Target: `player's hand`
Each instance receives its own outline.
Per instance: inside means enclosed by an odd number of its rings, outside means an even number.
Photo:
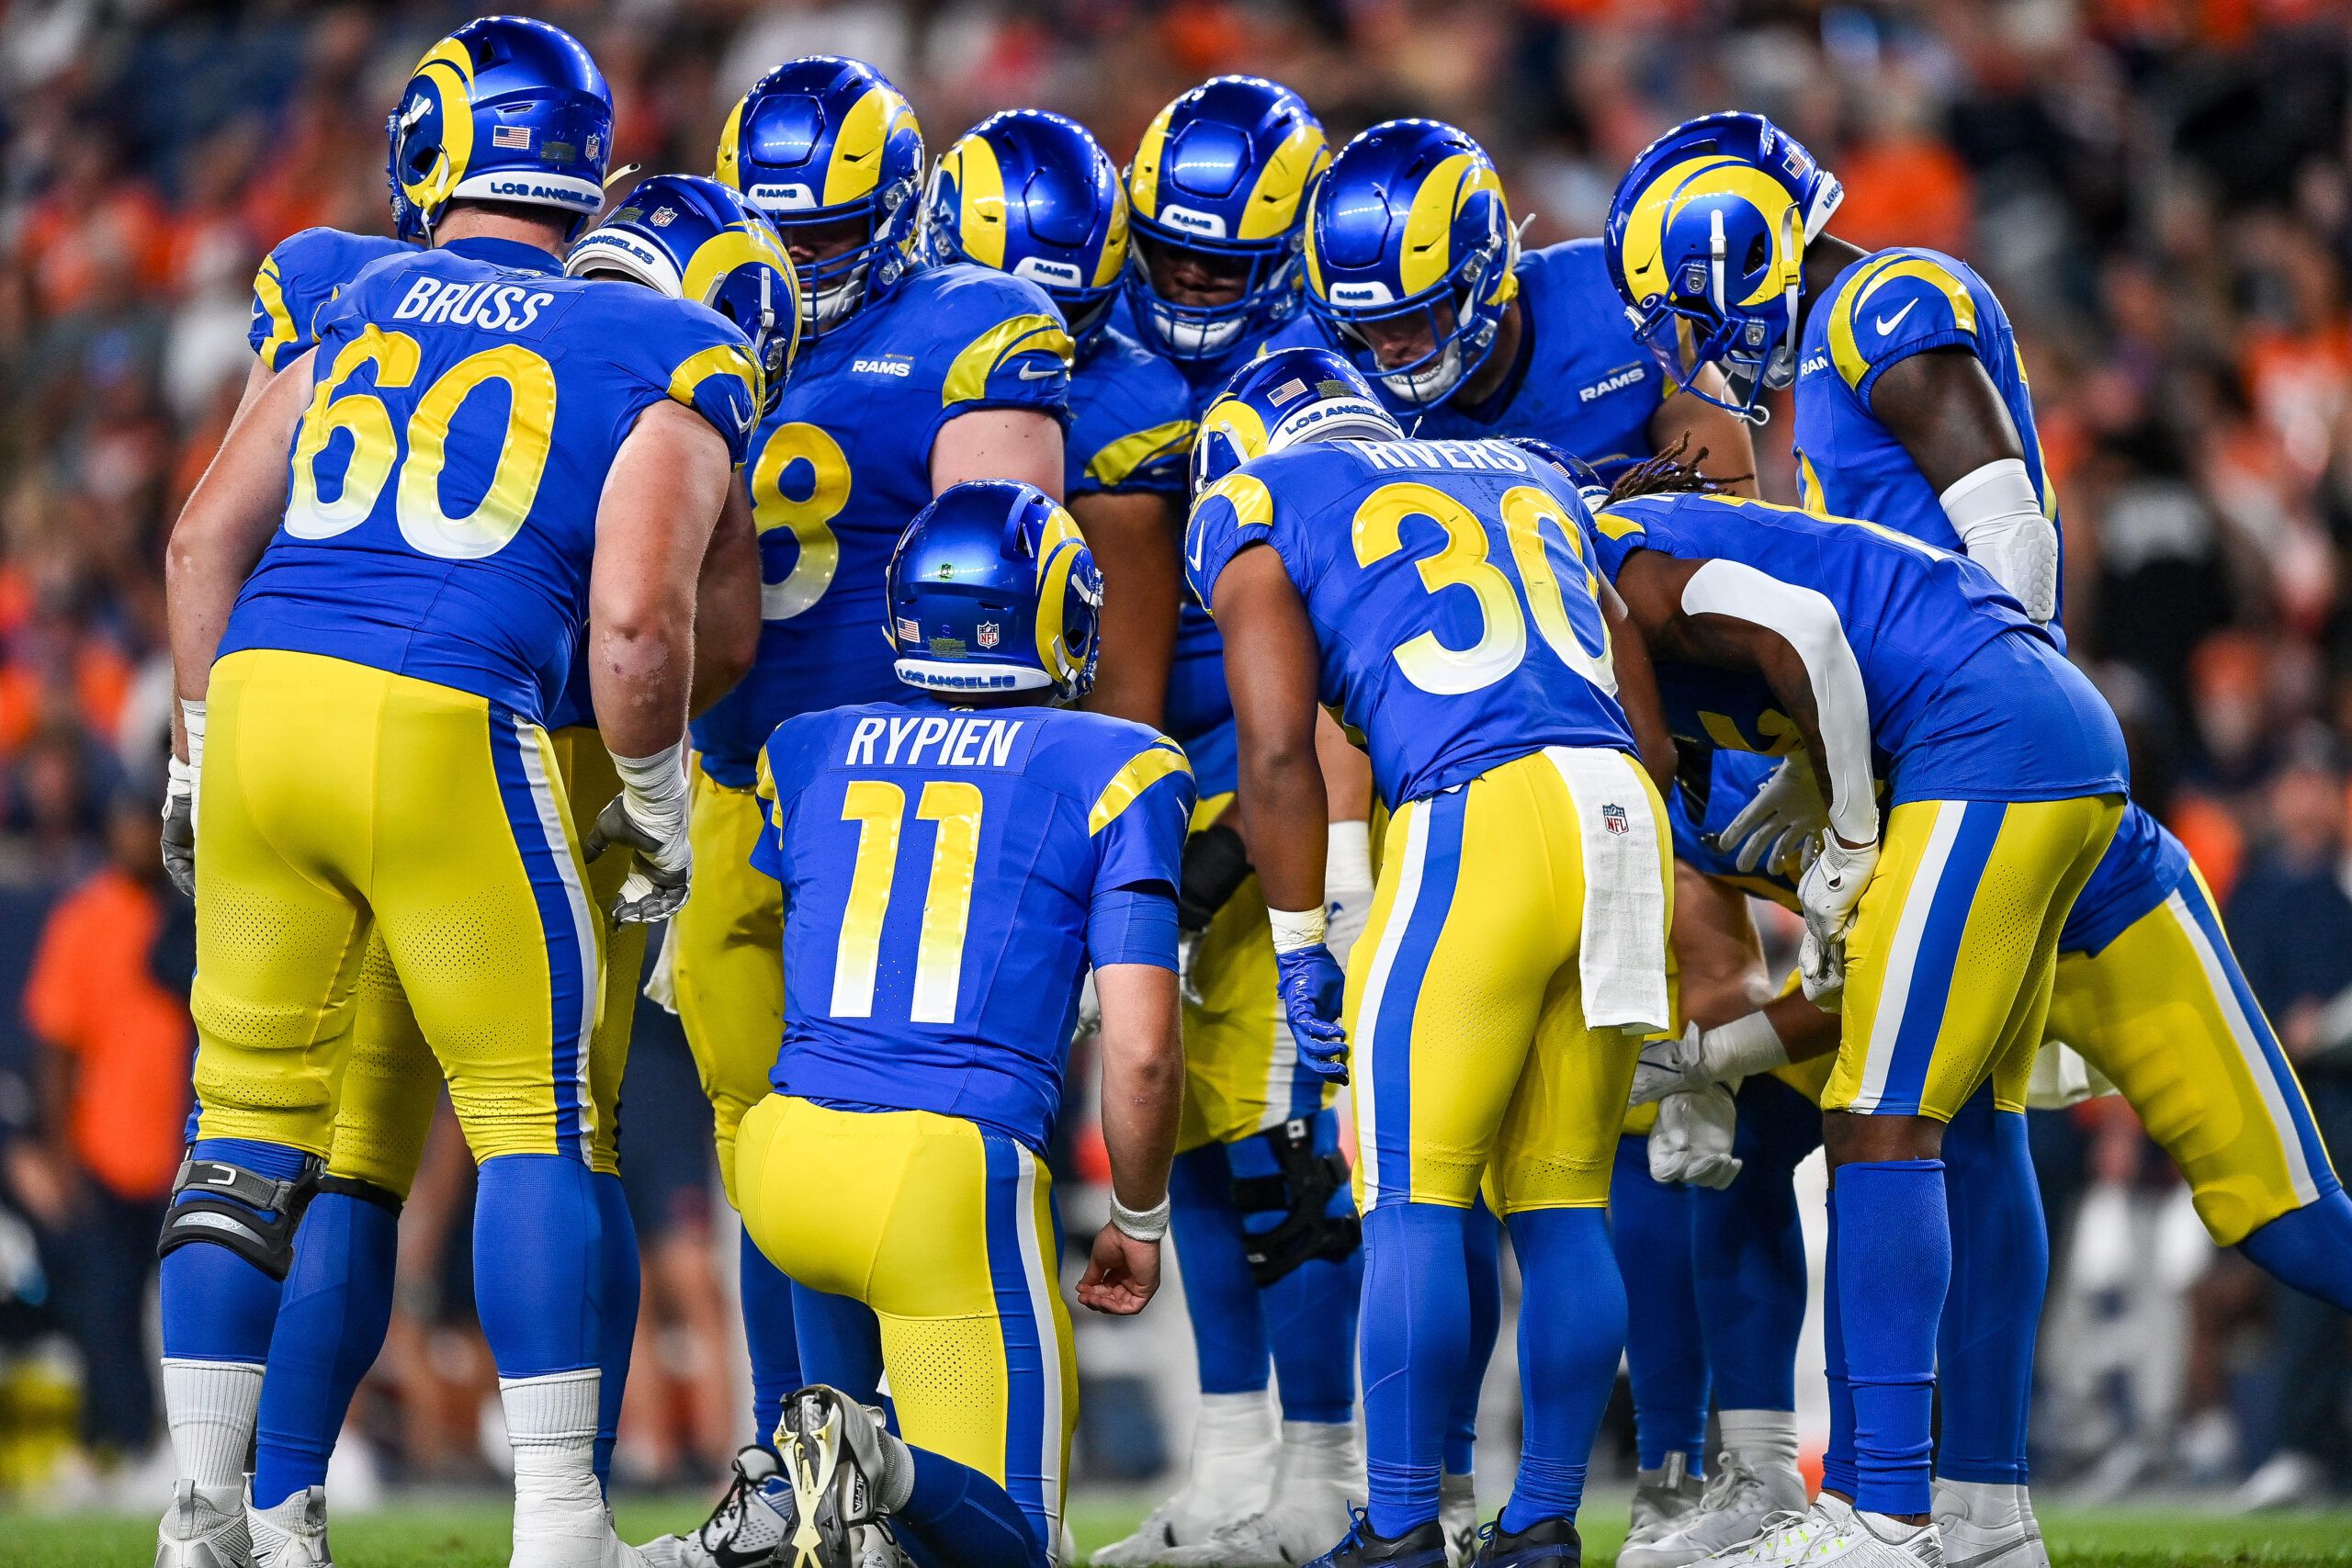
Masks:
[[[1827,1012],[1840,1012],[1845,977],[1845,941],[1842,935],[1824,942],[1808,925],[1802,940],[1799,956],[1799,976],[1805,998]]]
[[[1860,845],[1849,844],[1831,829],[1819,835],[1820,850],[1799,886],[1799,897],[1808,934],[1825,948],[1842,939],[1878,861],[1880,852],[1877,842]]]
[[[1113,1315],[1131,1315],[1142,1310],[1156,1292],[1160,1280],[1160,1242],[1136,1240],[1114,1224],[1106,1223],[1094,1238],[1088,1265],[1076,1291],[1080,1303],[1091,1310]]]
[[[1102,1009],[1093,971],[1091,967],[1084,976],[1079,999],[1072,1041],[1081,1041],[1100,1032],[1102,1025]]]
[[[673,915],[687,897],[692,862],[687,822],[687,787],[683,742],[645,758],[612,758],[622,781],[621,794],[605,807],[582,843],[583,855],[592,862],[615,846],[636,852],[636,859],[609,911],[616,923],[648,923]]]
[[[1801,752],[1782,759],[1750,801],[1714,839],[1718,848],[1733,855],[1736,868],[1745,874],[1761,868],[1775,875],[1797,875],[1810,838],[1828,826],[1826,810],[1810,756]]]
[[[1346,1036],[1340,1021],[1345,983],[1340,967],[1325,942],[1315,943],[1277,953],[1278,988],[1301,1062],[1323,1080],[1342,1085],[1348,1081]]]
[[[1736,1127],[1736,1105],[1727,1089],[1711,1083],[1699,1090],[1677,1091],[1660,1101],[1657,1120],[1648,1142],[1650,1170],[1654,1180],[1693,1184],[1719,1190],[1732,1184],[1744,1164],[1731,1153]]]
[[[1714,1086],[1703,1068],[1703,1033],[1694,1022],[1680,1036],[1650,1041],[1643,1046],[1635,1071],[1629,1104],[1636,1106],[1661,1101],[1670,1094]]]
[[[200,777],[197,767],[174,756],[168,761],[166,790],[162,810],[161,847],[164,864],[174,886],[189,898],[195,897],[194,863],[196,835],[196,813]]]

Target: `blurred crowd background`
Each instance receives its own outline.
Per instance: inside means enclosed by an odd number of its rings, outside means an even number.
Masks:
[[[768,65],[820,49],[872,60],[910,93],[935,149],[989,110],[1038,104],[1083,118],[1122,161],[1158,106],[1208,73],[1248,69],[1296,86],[1338,139],[1394,114],[1453,119],[1493,149],[1532,244],[1596,232],[1618,173],[1649,138],[1688,114],[1731,107],[1765,110],[1811,145],[1847,183],[1836,231],[1865,246],[1920,243],[1961,254],[1990,276],[2017,321],[2064,510],[2072,645],[2130,721],[2141,796],[2189,841],[2339,1153],[2352,1157],[2352,860],[2345,760],[2352,737],[2352,167],[2346,7],[2317,0],[624,0],[532,6],[590,43],[619,102],[618,162],[703,172],[728,106]],[[190,914],[161,881],[153,840],[166,699],[160,557],[170,522],[218,443],[246,372],[249,279],[268,246],[305,225],[385,230],[382,115],[421,50],[470,12],[446,6],[17,0],[0,19],[0,1491],[153,1500],[140,1474],[158,1435],[146,1353],[153,1238],[186,1114]],[[2213,1249],[2127,1108],[2108,1100],[2035,1120],[2057,1262],[2042,1361],[2041,1480],[2111,1495],[2142,1484],[2228,1488],[2247,1505],[2312,1501],[2351,1481],[2346,1322]],[[735,1251],[682,1037],[649,1009],[628,1080],[630,1177],[648,1253],[645,1316],[621,1462],[632,1481],[705,1483],[740,1436],[726,1261]],[[445,1125],[405,1217],[399,1322],[347,1449],[395,1479],[479,1478],[491,1368],[468,1319],[466,1159]],[[1089,1409],[1080,1467],[1094,1481],[1143,1481],[1182,1450],[1190,1348],[1176,1312],[1134,1328],[1085,1325]],[[1759,432],[1768,493],[1791,498],[1784,421]],[[1506,1404],[1489,1440],[1514,1441]]]

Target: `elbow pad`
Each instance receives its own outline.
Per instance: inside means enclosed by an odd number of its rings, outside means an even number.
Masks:
[[[2044,514],[2024,462],[2015,457],[1985,464],[1945,490],[1939,499],[1971,558],[1979,562],[2012,594],[2036,624],[2047,624],[2056,614],[2059,569],[2059,539],[2055,526]]]
[[[1189,836],[1183,847],[1176,907],[1179,929],[1190,934],[1204,931],[1217,910],[1228,902],[1252,872],[1248,851],[1238,831],[1219,822]]]

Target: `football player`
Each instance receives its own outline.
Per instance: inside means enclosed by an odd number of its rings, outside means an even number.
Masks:
[[[1792,383],[1801,498],[1811,509],[1861,516],[1981,560],[2036,618],[2056,626],[2062,607],[2058,508],[2043,468],[2027,377],[2006,313],[1985,282],[1957,258],[1911,246],[1868,254],[1826,231],[1841,189],[1808,152],[1759,116],[1718,114],[1679,127],[1637,158],[1613,200],[1607,241],[1620,291],[1678,377],[1711,358],[1732,377],[1736,403],[1750,407],[1761,386]],[[2337,1303],[2352,1301],[2352,1216],[2290,1071],[2243,984],[2181,844],[2142,808],[2129,805],[2112,847],[2080,898],[2069,950],[2082,958],[2064,1039],[2099,1038],[2106,1059],[2093,1064],[2136,1105],[2176,1107],[2149,1124],[2188,1175],[2210,1231],[2288,1282]],[[2000,1429],[1965,1446],[2006,1457],[1938,1476],[1936,1511],[1992,1540],[2032,1534],[2020,1452],[2033,1331],[2030,1316],[2007,1337],[2013,1354],[1998,1372]],[[2148,1020],[2185,1010],[2207,1029],[2154,1046]],[[2194,1130],[2226,1104],[2241,1132],[2215,1150]],[[2166,937],[2120,940],[2180,897]],[[2196,965],[2177,961],[2184,950],[2207,956]]]
[[[852,1528],[878,1517],[920,1561],[977,1568],[1043,1568],[1056,1558],[1077,1382],[1045,1158],[1082,977],[1091,964],[1102,1006],[1102,1126],[1113,1181],[1111,1218],[1096,1236],[1079,1299],[1099,1312],[1137,1312],[1157,1288],[1182,1073],[1176,1001],[1174,890],[1193,786],[1182,750],[1145,726],[1056,706],[1082,693],[1092,663],[1102,583],[1071,516],[1036,486],[1000,481],[955,485],[914,517],[888,566],[888,629],[906,694],[788,720],[761,752],[756,868],[782,883],[787,1017],[772,1093],[746,1115],[737,1143],[737,1187],[756,1244],[797,1282],[857,1314],[878,1344],[904,1441],[872,1411],[829,1387],[788,1399],[777,1438],[785,1474],[767,1488],[788,1562],[851,1568]]]
[[[762,818],[752,794],[758,750],[777,723],[797,713],[891,696],[898,689],[881,637],[884,565],[907,520],[939,491],[967,478],[1021,479],[1059,494],[1071,340],[1051,301],[1035,283],[974,265],[920,266],[916,245],[924,148],[913,108],[877,70],[856,61],[813,55],[783,63],[755,84],[729,115],[717,152],[717,176],[774,221],[800,277],[803,331],[798,368],[779,406],[759,425],[748,475],[762,564],[762,627],[751,673],[695,723],[692,836],[706,874],[667,939],[676,1003],[714,1111],[721,1174],[733,1201],[735,1132],[744,1110],[762,1096],[782,1028],[785,984],[774,889],[747,863]],[[785,1395],[802,1382],[789,1284],[746,1235],[742,1245],[743,1320],[752,1361],[754,1429],[763,1440],[775,1429]],[[755,1448],[738,1458],[759,1470],[774,1460]],[[695,1540],[726,1538],[717,1515]]]
[[[476,1228],[480,1303],[516,1454],[515,1562],[622,1561],[594,1474],[603,1286],[589,1048],[602,975],[584,862],[612,841],[639,852],[611,909],[620,921],[659,917],[683,898],[687,872],[683,755],[695,579],[763,390],[763,360],[738,328],[704,306],[562,278],[553,257],[599,204],[610,98],[584,50],[556,28],[500,18],[427,54],[393,123],[393,177],[438,246],[368,266],[314,322],[318,347],[272,383],[238,424],[180,520],[167,560],[175,661],[195,796],[199,1133],[164,1241],[174,1259],[211,1247],[254,1272],[279,1271],[295,1210],[330,1147],[361,958],[378,931],[481,1166]],[[583,840],[572,840],[551,744],[542,726],[589,614],[590,689],[623,789]],[[491,127],[526,120],[537,165],[484,168],[471,160],[476,114]],[[450,946],[453,919],[481,940]],[[213,766],[202,764],[209,694]]]
[[[978,263],[1027,278],[1042,287],[1061,311],[1077,349],[1069,389],[1063,493],[1104,575],[1106,635],[1088,706],[1158,728],[1161,722],[1182,589],[1179,500],[1183,495],[1193,426],[1191,389],[1173,366],[1109,323],[1130,250],[1125,198],[1116,168],[1088,130],[1063,116],[1023,108],[992,115],[950,147],[933,175],[920,243],[929,264]]]
[[[1842,998],[1843,1039],[1820,1103],[1832,1179],[1829,1300],[1833,1399],[1852,1401],[1852,1465],[1804,1517],[1738,1550],[1737,1562],[1792,1543],[1858,1564],[1940,1562],[1940,1540],[1928,1513],[1936,1338],[1954,1259],[1943,1162],[1944,1129],[1990,1080],[1995,1106],[2018,1111],[2041,1035],[2061,928],[2121,816],[2126,766],[2120,728],[2088,682],[1981,567],[1889,530],[1705,492],[1704,478],[1664,457],[1623,479],[1599,519],[1603,559],[1652,650],[1679,731],[1738,736],[1749,750],[1801,738],[1828,822],[1799,890],[1807,929],[1800,965],[1807,996]],[[1890,758],[1885,843],[1881,842],[1873,755]]]
[[[1522,254],[1498,171],[1484,148],[1459,129],[1430,119],[1398,119],[1374,126],[1344,145],[1309,197],[1305,227],[1306,314],[1281,333],[1276,344],[1325,343],[1348,354],[1418,438],[1535,437],[1575,455],[1607,482],[1635,462],[1683,441],[1704,451],[1706,471],[1753,494],[1754,452],[1744,423],[1706,399],[1669,387],[1632,333],[1611,283],[1600,240],[1577,240]],[[1629,1299],[1629,1363],[1640,1465],[1628,1548],[1659,1537],[1697,1502],[1702,1484],[1708,1386],[1688,1264],[1689,1189],[1652,1179],[1646,1137],[1655,1112],[1644,1106],[1628,1118],[1611,1225]],[[1488,1355],[1474,1352],[1446,1461],[1449,1529],[1475,1533],[1477,1512],[1470,1477],[1477,1392]],[[1498,1294],[1500,1281],[1482,1264],[1476,1288]],[[1499,1321],[1499,1310],[1479,1315],[1482,1327]]]
[[[1670,893],[1662,806],[1636,755],[1635,732],[1662,776],[1673,763],[1640,649],[1611,661],[1609,593],[1590,570],[1585,510],[1565,473],[1505,442],[1409,442],[1348,359],[1327,348],[1287,348],[1250,365],[1204,417],[1187,558],[1196,593],[1216,612],[1238,720],[1250,848],[1268,899],[1285,1006],[1302,1052],[1351,1076],[1367,1255],[1361,1350],[1370,1459],[1369,1506],[1317,1564],[1442,1568],[1448,1550],[1438,1515],[1446,1410],[1470,1349],[1465,1224],[1482,1185],[1512,1235],[1527,1291],[1521,1320],[1524,1437],[1517,1486],[1477,1561],[1521,1565],[1576,1563],[1583,1472],[1624,1340],[1625,1306],[1603,1214],[1623,1113],[1608,1096],[1630,1077],[1640,1035],[1664,1029],[1669,1014],[1665,957]],[[1334,702],[1368,742],[1381,799],[1395,803],[1374,909],[1345,980],[1328,945],[1322,884],[1324,785],[1313,742],[1317,699]]]
[[[1300,1562],[1345,1529],[1349,1502],[1363,1495],[1352,1357],[1361,1279],[1360,1235],[1330,1106],[1334,1091],[1292,1041],[1279,1000],[1264,911],[1238,827],[1248,809],[1237,790],[1234,725],[1216,627],[1200,605],[1185,602],[1180,614],[1163,719],[1195,765],[1203,802],[1188,848],[1179,916],[1189,951],[1185,992],[1188,1089],[1174,1182],[1175,1229],[1202,1390],[1188,1481],[1129,1537],[1094,1555],[1106,1567],[1245,1568]],[[1125,176],[1134,237],[1122,302],[1136,338],[1182,375],[1195,415],[1299,307],[1297,255],[1306,194],[1329,161],[1323,129],[1295,92],[1256,77],[1216,77],[1170,101],[1148,127]],[[1369,775],[1360,756],[1327,724],[1319,737],[1332,778],[1329,887],[1340,930],[1360,931],[1370,901]],[[1279,1433],[1266,1396],[1270,1380],[1279,1384]]]

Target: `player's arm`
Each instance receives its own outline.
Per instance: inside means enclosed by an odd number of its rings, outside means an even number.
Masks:
[[[1123,1315],[1141,1311],[1159,1284],[1159,1246],[1153,1230],[1164,1231],[1169,1181],[1182,1099],[1184,1071],[1174,969],[1149,963],[1100,964],[1093,972],[1101,1010],[1101,1122],[1116,1206],[1114,1220],[1099,1233],[1077,1294],[1081,1303],[1097,1312]]]
[[[1645,1044],[1635,1076],[1632,1103],[1644,1104],[1711,1084],[1728,1084],[1836,1049],[1840,1021],[1799,993],[1770,998],[1762,950],[1743,890],[1678,861],[1672,943],[1678,965],[1681,1005],[1690,1028],[1679,1038]]]
[[[1700,471],[1729,493],[1753,497],[1758,494],[1756,458],[1749,422],[1687,389],[1668,395],[1653,413],[1648,429],[1652,451],[1674,451],[1678,443],[1687,443],[1685,449]],[[1710,364],[1702,369],[1693,386],[1727,399],[1729,387],[1718,368]]]
[[[1604,580],[1599,583],[1600,607],[1610,639],[1611,663],[1617,678],[1619,704],[1627,719],[1644,767],[1661,792],[1671,789],[1679,765],[1679,751],[1667,721],[1646,644],[1615,586]]]
[[[698,581],[733,475],[727,442],[702,414],[680,403],[661,400],[644,409],[614,459],[599,504],[590,589],[589,673],[597,725],[622,780],[623,791],[603,812],[582,847],[592,859],[612,842],[638,851],[637,863],[620,891],[613,914],[624,922],[660,919],[684,901],[691,862],[686,838],[685,728],[694,672],[694,619]]]
[[[940,426],[932,449],[930,469],[934,496],[960,482],[986,479],[1025,481],[1060,501],[1065,486],[1062,424],[1050,413],[1029,408],[987,407],[957,414]]]
[[[1103,636],[1093,688],[1086,707],[1160,728],[1183,587],[1181,538],[1171,497],[1153,491],[1102,492],[1076,496],[1068,503],[1104,578]]]
[[[1870,389],[1870,411],[1899,441],[1938,496],[1970,557],[1984,565],[2039,623],[2055,615],[2059,547],[2056,528],[2044,514],[2028,467],[2021,438],[1992,378],[1972,348],[1955,344],[1916,353],[1882,371]]]
[[[698,716],[727,694],[749,671],[756,657],[762,624],[761,575],[757,539],[747,488],[740,482],[730,486],[702,563],[695,592],[694,676],[690,698],[690,711]]]

